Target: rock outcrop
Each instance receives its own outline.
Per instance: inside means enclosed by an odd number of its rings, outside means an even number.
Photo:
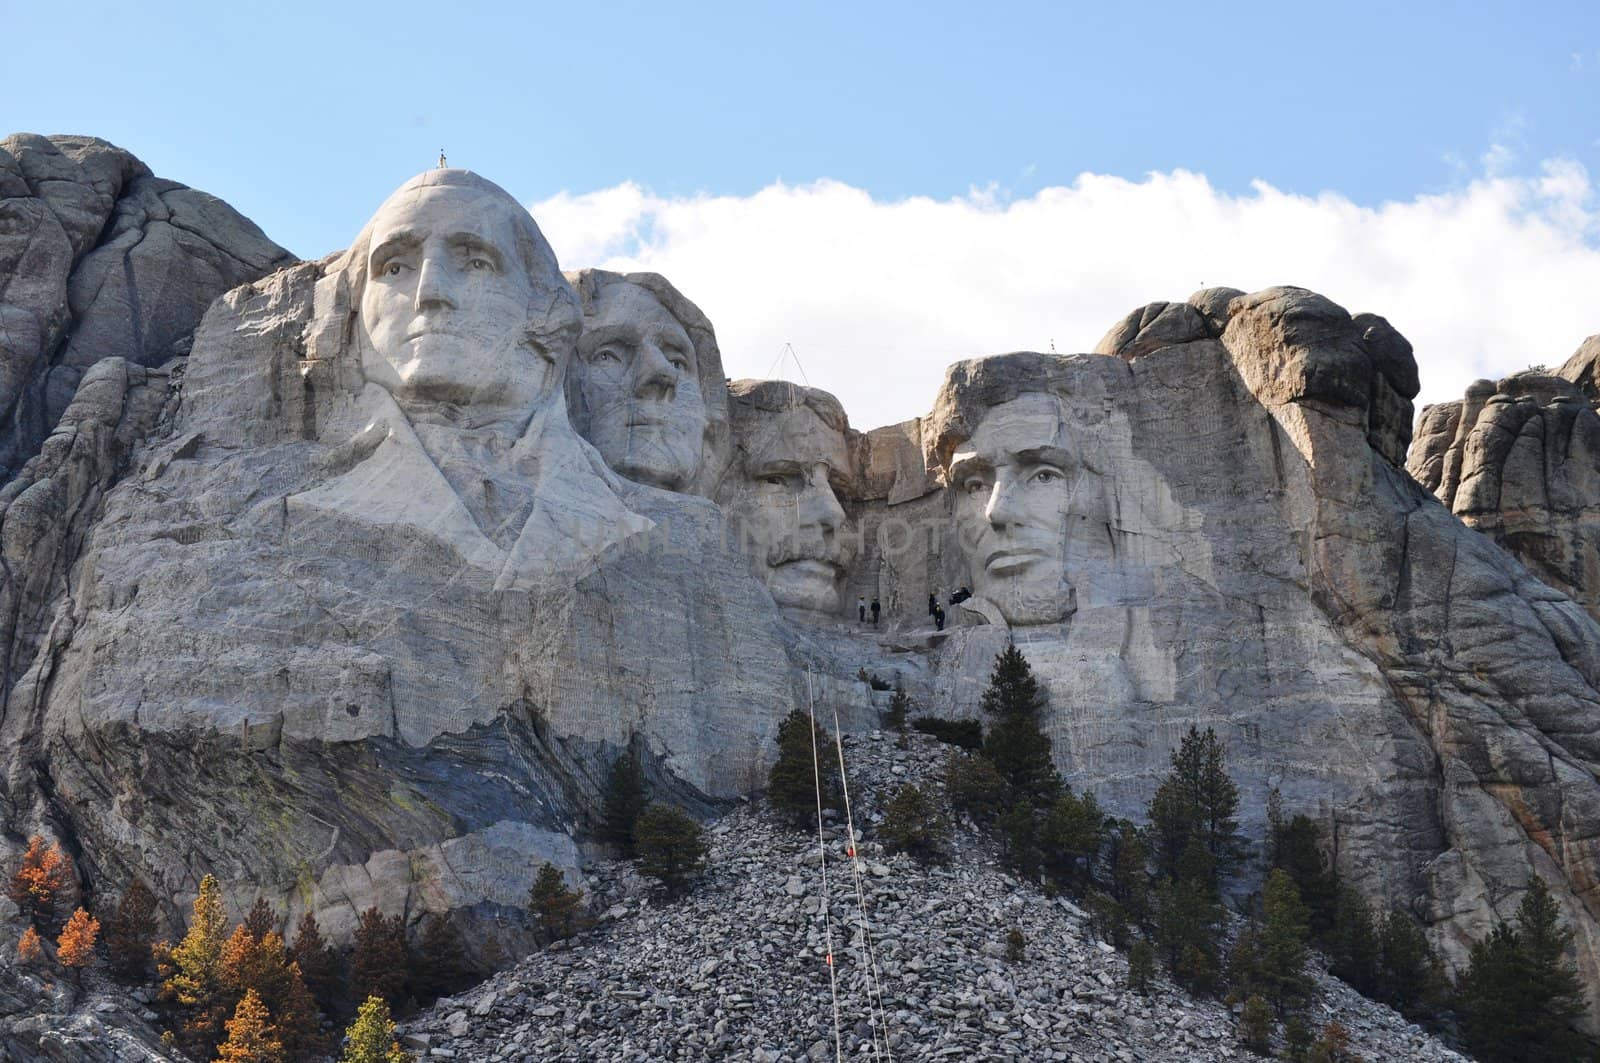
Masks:
[[[341,940],[369,904],[417,921],[447,912],[480,941],[526,945],[524,901],[539,860],[578,868],[610,761],[632,749],[663,796],[707,813],[760,789],[782,716],[812,703],[849,731],[870,727],[896,681],[929,712],[972,717],[996,650],[1022,645],[1052,695],[1046,723],[1067,778],[1121,814],[1139,815],[1182,732],[1214,726],[1233,752],[1250,832],[1260,834],[1268,792],[1325,822],[1344,880],[1415,915],[1454,961],[1542,875],[1578,934],[1576,960],[1600,988],[1600,625],[1582,604],[1588,583],[1544,573],[1461,520],[1404,472],[1418,378],[1409,344],[1385,321],[1300,289],[1212,290],[1129,314],[1090,355],[1016,353],[956,363],[923,418],[859,433],[829,394],[779,382],[717,383],[711,324],[661,277],[576,274],[576,293],[532,219],[493,183],[461,170],[415,177],[385,203],[344,254],[279,270],[212,302],[186,359],[152,367],[142,347],[86,370],[54,433],[2,496],[0,618],[10,628],[2,752],[5,824],[13,838],[38,830],[69,841],[90,890],[114,893],[135,874],[181,904],[211,871],[239,910],[264,894],[291,920],[310,910]],[[1512,424],[1552,454],[1590,445],[1579,384],[1529,382],[1526,396],[1483,404],[1485,454]],[[1418,468],[1447,477],[1440,416],[1425,420]],[[945,631],[928,622],[929,593],[950,607]],[[881,603],[880,627],[858,621],[857,600]]]
[[[0,141],[0,410],[0,481],[12,477],[56,424],[89,367],[109,356],[151,369],[188,352],[194,330],[209,304],[221,293],[267,273],[293,259],[249,221],[212,196],[156,176],[131,154],[93,137],[20,135]]]
[[[1506,547],[1543,581],[1571,595],[1600,618],[1600,417],[1595,410],[1593,363],[1600,354],[1600,337],[1593,337],[1555,374],[1530,369],[1496,382],[1481,380],[1471,384],[1463,400],[1433,405],[1424,410],[1408,465],[1412,475],[1464,522]]]

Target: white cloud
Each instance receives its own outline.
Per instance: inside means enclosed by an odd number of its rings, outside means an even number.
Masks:
[[[632,183],[581,195],[562,194],[531,207],[566,268],[652,269],[666,275],[713,319],[730,377],[762,375],[785,342],[792,342],[813,383],[840,396],[856,426],[866,428],[926,413],[948,362],[1013,349],[1087,351],[1122,314],[1149,301],[1183,299],[1202,286],[1264,287],[1291,283],[1320,291],[1350,310],[1382,313],[1414,344],[1422,372],[1422,403],[1458,398],[1473,378],[1502,376],[1536,362],[1560,364],[1585,336],[1600,331],[1600,209],[1589,175],[1574,161],[1551,161],[1535,176],[1490,175],[1449,192],[1366,208],[1337,194],[1291,195],[1259,181],[1244,195],[1222,194],[1202,175],[1176,170],[1135,181],[1094,174],[1014,200],[982,188],[954,198],[881,201],[840,182],[770,186],[748,196],[659,197]]]

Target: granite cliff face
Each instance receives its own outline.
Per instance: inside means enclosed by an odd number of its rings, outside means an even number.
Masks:
[[[43,831],[73,844],[89,890],[116,892],[134,874],[180,900],[214,871],[239,909],[264,894],[291,920],[310,909],[340,938],[371,903],[415,921],[439,911],[516,947],[526,891],[541,858],[574,869],[593,825],[604,769],[622,748],[636,750],[662,792],[707,812],[761,788],[779,719],[811,701],[850,730],[873,726],[883,698],[857,675],[899,679],[930,712],[971,717],[996,650],[1013,639],[1048,683],[1054,752],[1070,781],[1137,815],[1188,726],[1214,726],[1229,744],[1252,830],[1259,831],[1269,790],[1328,824],[1342,873],[1378,901],[1407,908],[1451,956],[1516,905],[1532,873],[1549,879],[1579,937],[1578,962],[1600,987],[1600,907],[1594,834],[1600,819],[1600,635],[1582,566],[1541,570],[1514,535],[1468,526],[1495,507],[1461,508],[1468,461],[1441,444],[1445,415],[1428,412],[1412,467],[1431,489],[1457,468],[1444,505],[1404,471],[1418,379],[1409,344],[1386,322],[1300,289],[1211,290],[1130,313],[1090,355],[1007,354],[952,365],[925,418],[859,433],[829,394],[780,382],[725,382],[710,321],[662,277],[562,272],[532,218],[488,180],[444,169],[415,177],[383,204],[346,253],[252,279],[211,303],[186,358],[158,367],[129,340],[85,372],[50,435],[0,495],[0,598],[8,658],[0,747],[8,837]],[[1564,454],[1590,445],[1582,383],[1529,384],[1515,435]],[[1448,429],[1492,453],[1524,402],[1521,391]],[[927,602],[964,586],[972,593],[935,632]],[[857,622],[857,600],[881,604],[878,628]]]

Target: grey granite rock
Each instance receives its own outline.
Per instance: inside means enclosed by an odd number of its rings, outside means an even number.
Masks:
[[[224,203],[204,193],[156,177],[134,156],[101,140],[84,137],[17,134],[0,143],[0,321],[0,479],[14,475],[58,420],[84,373],[101,358],[116,357],[151,368],[186,352],[200,317],[216,295],[288,262],[292,257]]]

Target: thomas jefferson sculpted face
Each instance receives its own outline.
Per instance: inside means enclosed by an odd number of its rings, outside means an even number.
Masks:
[[[404,186],[382,206],[371,223],[359,315],[366,340],[361,349],[365,377],[385,388],[408,414],[450,421],[463,427],[495,427],[519,432],[531,410],[554,389],[560,368],[555,358],[528,339],[528,322],[537,314],[535,282],[521,245],[526,239],[519,227],[533,228],[521,207],[497,188],[466,183],[423,183],[421,178]]]
[[[682,490],[699,472],[707,417],[694,345],[687,331],[651,291],[625,280],[602,285],[594,297],[590,319],[580,341],[579,385],[588,417],[588,437],[612,468],[632,479],[672,490]]]
[[[747,382],[734,385],[733,409],[736,446],[741,453],[718,495],[751,553],[753,562],[778,605],[827,614],[838,610],[841,584],[852,555],[851,545],[844,535],[846,516],[837,492],[849,482],[851,466],[841,412],[829,397],[814,393],[838,423],[830,423],[807,401],[805,388],[767,380],[741,393]]]
[[[949,482],[957,493],[956,515],[961,538],[971,566],[976,594],[993,602],[1010,625],[1050,624],[1063,619],[1075,610],[1075,595],[1066,573],[1066,537],[1074,487],[1083,471],[1066,438],[1059,404],[1049,395],[1029,394],[991,408],[950,460]]]

